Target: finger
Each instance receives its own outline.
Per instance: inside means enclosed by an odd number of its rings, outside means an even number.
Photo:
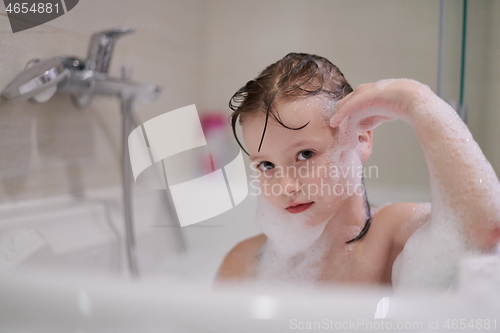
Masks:
[[[362,84],[352,93],[346,99],[341,101],[338,111],[331,120],[330,126],[335,127],[339,125],[347,116],[371,107],[376,96],[377,92],[372,88],[373,84]]]
[[[337,109],[333,116],[330,119],[330,126],[334,128],[338,126],[345,118],[348,114],[345,110],[344,112],[344,107],[343,107],[346,103],[352,96],[353,92],[351,92],[339,101],[337,105]]]
[[[360,133],[367,131],[372,130],[377,127],[381,124],[388,121],[394,120],[394,117],[392,117],[385,115],[374,114],[368,110],[364,112],[352,114],[346,117],[341,123],[338,127],[339,131],[338,137],[339,139],[339,144],[348,148],[354,148],[356,144],[356,139]]]
[[[358,128],[360,132],[371,130],[372,130],[377,127],[381,124],[395,119],[392,117],[385,116],[381,115],[373,115],[375,116],[371,116],[361,119],[358,123]]]
[[[356,128],[356,124],[353,121],[352,117],[347,117],[339,126],[339,145],[348,149],[354,148],[355,143],[358,132]]]

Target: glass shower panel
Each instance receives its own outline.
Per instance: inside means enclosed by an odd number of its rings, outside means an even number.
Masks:
[[[464,63],[465,55],[463,51],[466,40],[464,32],[464,28],[466,24],[466,12],[467,0],[441,0],[440,27],[440,37],[438,75],[438,93],[441,97],[452,105],[463,118],[465,109],[461,107],[464,101],[463,97],[464,67]]]

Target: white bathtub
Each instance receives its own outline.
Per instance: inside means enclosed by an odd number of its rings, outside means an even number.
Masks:
[[[116,189],[89,194],[83,199],[60,198],[0,207],[0,332],[264,332],[353,330],[358,331],[401,330],[410,332],[433,331],[474,331],[489,325],[491,332],[500,331],[500,263],[493,257],[474,258],[464,263],[458,290],[437,295],[419,293],[394,296],[390,290],[379,288],[352,288],[340,287],[310,291],[293,288],[267,290],[244,287],[220,290],[212,288],[213,277],[225,253],[238,241],[258,232],[253,223],[254,198],[248,198],[238,207],[220,216],[182,230],[186,251],[181,251],[183,244],[179,240],[179,229],[172,226],[166,215],[163,192],[135,189],[134,203],[140,276],[136,281],[129,277],[125,257],[121,203],[121,192]]]

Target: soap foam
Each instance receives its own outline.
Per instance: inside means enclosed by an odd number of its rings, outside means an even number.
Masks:
[[[417,100],[413,108],[424,124],[413,124],[410,115],[397,113],[397,111],[374,107],[359,111],[346,117],[338,127],[337,145],[329,154],[330,165],[347,167],[359,164],[354,153],[359,145],[358,138],[359,133],[373,129],[385,121],[396,119],[401,119],[416,127],[431,129],[438,133],[443,131],[439,126],[445,125],[446,136],[432,147],[424,147],[424,153],[429,166],[432,207],[432,216],[425,216],[429,210],[429,205],[422,205],[415,211],[410,225],[401,227],[400,233],[407,233],[418,228],[418,224],[428,221],[410,237],[403,251],[396,261],[393,268],[393,286],[398,290],[417,288],[434,288],[443,289],[454,284],[460,262],[468,255],[479,253],[478,247],[473,245],[472,237],[467,231],[493,227],[500,219],[500,190],[497,177],[467,128],[454,110],[445,102],[432,93],[429,87],[409,79],[400,80],[418,83]],[[455,187],[441,181],[443,176],[435,167],[436,161],[442,161],[443,155],[451,155],[452,159],[448,162],[450,171],[454,166],[454,158],[468,166],[462,174],[458,175]],[[479,222],[475,219],[478,215],[464,208],[463,198],[482,198],[478,202],[478,209],[486,210],[485,219]],[[374,85],[380,93],[396,79],[380,80]],[[341,179],[332,179],[332,182],[339,182]],[[483,224],[480,228],[477,223]]]
[[[375,88],[380,92],[384,90],[388,85],[396,81],[400,81],[414,82],[419,84],[421,83],[417,81],[412,79],[403,78],[401,79],[386,79],[380,80],[375,83]]]
[[[333,216],[329,216],[321,223],[310,226],[315,216],[310,210],[297,214],[291,214],[284,210],[275,207],[261,194],[257,202],[257,224],[268,239],[259,255],[259,263],[257,271],[257,283],[275,285],[285,283],[305,285],[313,285],[317,280],[324,267],[324,255],[333,243],[346,239],[351,239],[358,235],[362,227],[349,225],[337,227],[336,234],[331,237],[321,237],[327,224]],[[332,186],[339,186],[343,189],[341,196],[346,197],[348,193],[347,184],[358,184],[362,181],[358,174],[353,174],[349,168],[362,165],[358,155],[352,151],[344,151],[340,157],[337,153],[337,148],[333,146],[326,152],[329,157],[328,163],[330,167],[336,167],[341,170],[333,177],[325,176]],[[328,195],[321,195],[321,198],[315,198],[320,205],[327,205],[337,199],[337,195],[332,192]],[[335,273],[337,278],[342,279],[342,274],[347,274],[348,270],[341,270]],[[346,256],[345,261],[341,266],[349,267],[349,261]],[[352,246],[348,244],[344,246],[348,249]]]
[[[327,180],[332,188],[337,192],[341,189],[343,198],[346,198],[354,193],[362,194],[365,190],[362,187],[362,180],[361,175],[363,171],[363,166],[358,152],[354,149],[349,150],[335,143],[334,143],[326,153],[327,159],[328,160],[329,176]],[[360,187],[363,191],[360,193]]]
[[[259,262],[256,275],[258,283],[263,284],[291,283],[298,284],[311,283],[315,281],[321,269],[320,261],[326,249],[318,240],[323,232],[328,220],[313,226],[307,225],[314,216],[308,211],[296,214],[291,214],[272,205],[264,196],[260,195],[257,200],[257,217],[256,221],[261,230],[268,238],[259,255]]]
[[[323,231],[327,221],[314,226],[307,225],[313,219],[313,214],[308,210],[301,213],[295,214],[288,213],[285,209],[280,209],[273,206],[263,195],[259,195],[257,201],[257,213],[256,222],[260,229],[268,238],[268,242],[273,251],[285,256],[293,256],[308,249],[319,237]]]
[[[395,79],[382,79],[384,80],[380,80],[375,83],[375,87],[379,92],[383,91],[386,87],[386,86],[395,81],[397,80]]]
[[[418,115],[413,121],[418,135],[427,139],[423,150],[429,167],[432,208],[430,219],[410,237],[393,267],[393,286],[397,291],[417,288],[424,289],[444,289],[455,286],[460,262],[467,256],[483,252],[476,242],[477,238],[472,234],[483,230],[491,230],[500,219],[500,189],[498,180],[493,170],[465,125],[454,110],[445,102],[439,98],[426,86],[422,85],[418,92],[418,99],[413,108]],[[447,155],[451,156],[450,160],[442,158]],[[418,133],[421,128],[426,132]],[[434,135],[430,140],[428,135]]]
[[[324,95],[320,95],[315,98],[321,99],[321,100],[323,106],[321,112],[321,116],[325,123],[328,124],[331,118],[335,113],[337,109],[338,103],[339,102],[328,97]]]
[[[274,286],[288,284],[307,286],[314,286],[323,268],[322,263],[326,250],[326,246],[314,246],[305,251],[292,256],[284,255],[278,252],[273,249],[272,243],[266,243],[262,249],[260,255],[259,266],[258,264],[256,283],[262,285],[269,285]]]

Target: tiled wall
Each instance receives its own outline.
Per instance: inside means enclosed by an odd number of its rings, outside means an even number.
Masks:
[[[151,104],[135,104],[134,109],[138,121],[142,122],[170,110],[198,102],[195,97],[199,94],[203,39],[204,6],[202,1],[195,0],[179,1],[163,1],[84,0],[64,16],[41,26],[13,34],[2,4],[0,15],[0,83],[1,90],[21,71],[30,59],[66,55],[85,59],[91,34],[97,31],[124,26],[131,26],[137,30],[134,34],[124,37],[117,42],[109,73],[113,76],[119,76],[122,65],[133,66],[132,79],[141,82],[159,84],[163,89],[161,97]],[[115,186],[120,185],[121,123],[119,99],[96,97],[88,108],[82,110],[75,108],[67,95],[57,95],[45,104],[24,103],[9,106],[2,99],[0,106],[0,203],[40,198],[68,193],[83,195],[85,189]]]
[[[160,84],[164,91],[157,102],[133,106],[138,119],[142,122],[169,110],[195,103],[199,109],[227,110],[228,98],[248,80],[254,77],[265,67],[290,52],[309,52],[327,57],[341,69],[353,86],[363,83],[391,77],[407,77],[416,79],[436,89],[439,4],[438,0],[340,0],[288,1],[178,0],[133,1],[115,0],[81,0],[77,7],[65,15],[40,27],[12,34],[2,5],[0,15],[0,89],[4,88],[24,67],[28,60],[59,55],[72,55],[85,59],[90,36],[93,32],[114,27],[129,26],[136,28],[137,32],[118,41],[110,69],[110,75],[119,76],[122,64],[134,67],[133,79],[142,82]],[[66,95],[56,96],[47,103],[8,105],[0,100],[0,203],[45,197],[69,192],[79,196],[84,189],[120,185],[119,165],[121,120],[118,100],[97,97],[88,109],[80,110],[73,106]],[[485,0],[470,6],[469,68],[467,73],[469,116],[471,130],[498,172],[500,168],[500,155],[497,148],[500,119],[498,93],[500,86],[499,39],[495,31],[500,31],[500,2],[493,0]],[[383,124],[375,133],[375,147],[369,164],[379,166],[379,178],[373,181],[392,186],[427,188],[427,168],[417,140],[410,127],[400,122]]]

